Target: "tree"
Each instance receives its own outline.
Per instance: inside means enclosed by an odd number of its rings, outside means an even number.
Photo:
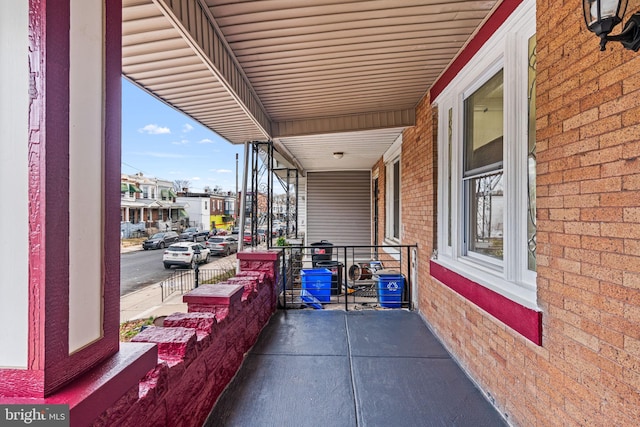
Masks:
[[[189,191],[188,190],[191,184],[189,180],[174,180],[173,183],[173,187],[176,193],[185,191]]]

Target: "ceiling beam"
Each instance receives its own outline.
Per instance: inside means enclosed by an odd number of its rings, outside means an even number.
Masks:
[[[406,109],[394,111],[353,114],[322,118],[307,119],[273,122],[272,124],[273,138],[279,138],[308,135],[327,134],[343,132],[351,132],[380,129],[406,127],[415,125],[415,109]]]

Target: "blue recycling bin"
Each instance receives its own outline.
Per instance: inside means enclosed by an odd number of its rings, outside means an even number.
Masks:
[[[401,308],[405,280],[403,275],[398,272],[386,270],[381,270],[376,272],[378,300],[381,307],[392,308]]]
[[[332,273],[331,271],[325,268],[318,268],[314,269],[301,269],[301,277],[302,289],[307,291],[320,302],[330,302]]]

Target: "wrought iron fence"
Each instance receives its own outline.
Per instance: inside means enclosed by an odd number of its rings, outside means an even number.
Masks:
[[[162,294],[162,302],[171,295],[177,292],[183,294],[197,287],[196,282],[200,285],[207,284],[215,284],[235,276],[237,271],[234,267],[230,269],[188,269],[175,270],[174,274],[160,283]]]
[[[279,288],[279,305],[283,308],[307,308],[324,309],[330,306],[343,305],[345,310],[369,308],[411,308],[413,283],[415,279],[415,260],[417,260],[417,245],[337,246],[325,241],[306,246],[286,246],[282,248],[281,268],[282,284]]]

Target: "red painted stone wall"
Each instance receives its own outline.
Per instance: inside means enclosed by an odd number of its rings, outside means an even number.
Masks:
[[[189,313],[175,313],[165,319],[162,327],[149,327],[137,335],[132,341],[158,344],[158,364],[133,388],[123,396],[94,422],[93,426],[193,426],[202,425],[217,399],[240,367],[245,354],[256,341],[261,331],[276,309],[275,288],[279,265],[277,254],[270,252],[256,252],[248,254],[237,254],[241,260],[241,270],[237,277],[222,284],[201,286],[183,297],[188,306]]]

